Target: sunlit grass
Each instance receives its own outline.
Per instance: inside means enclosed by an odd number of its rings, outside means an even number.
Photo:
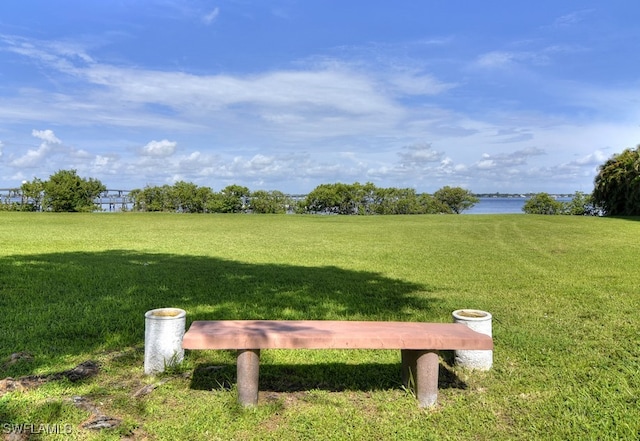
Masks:
[[[640,222],[636,219],[507,215],[349,217],[145,214],[141,213],[98,214],[0,213],[0,378],[58,373],[89,359],[101,362],[100,375],[78,383],[60,380],[0,397],[0,423],[72,423],[76,439],[118,439],[127,432],[138,438],[177,439],[636,439],[640,434],[640,349],[637,342],[640,325]],[[443,360],[439,405],[433,410],[421,410],[400,383],[399,355],[393,351],[263,351],[260,407],[249,411],[239,408],[234,396],[235,358],[229,351],[195,351],[150,394],[133,399],[134,392],[161,379],[143,376],[144,311],[163,306],[181,307],[188,311],[188,320],[238,318],[451,321],[451,311],[461,308],[487,309],[494,315],[494,368],[486,373],[462,371]],[[79,427],[90,416],[70,403],[72,396],[86,396],[123,421],[118,430],[99,434]],[[11,354],[27,351],[32,358],[6,364]]]

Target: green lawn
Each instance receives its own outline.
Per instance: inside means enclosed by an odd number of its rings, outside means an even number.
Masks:
[[[0,213],[0,379],[52,375],[91,359],[100,363],[99,375],[75,383],[59,376],[36,387],[0,393],[0,433],[22,424],[68,425],[75,439],[252,439],[480,439],[640,439],[640,218],[617,219],[564,216],[503,215],[450,215],[367,217],[239,215]],[[453,309],[478,308],[493,313],[494,367],[490,372],[467,372],[449,364],[448,354],[442,354],[439,405],[422,411],[400,382],[399,352],[384,351],[262,351],[260,406],[244,410],[236,405],[234,353],[223,351],[189,351],[182,366],[160,377],[143,376],[144,312],[164,305],[187,310],[187,321],[207,319],[311,319],[384,320],[450,322]],[[84,397],[106,414],[122,420],[118,429],[94,431],[80,427],[92,414],[73,405],[73,397]],[[158,386],[148,395],[134,396],[144,385]],[[11,362],[11,354],[29,354]]]

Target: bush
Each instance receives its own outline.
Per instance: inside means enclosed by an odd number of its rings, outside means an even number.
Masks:
[[[522,209],[527,214],[557,215],[564,213],[564,204],[557,200],[547,193],[542,192],[534,195],[528,200],[527,200]]]

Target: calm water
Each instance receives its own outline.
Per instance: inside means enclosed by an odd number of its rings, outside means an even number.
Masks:
[[[480,202],[469,210],[463,212],[463,214],[524,214],[522,209],[528,198],[504,198],[480,198]],[[559,198],[558,201],[568,201],[572,198]]]
[[[522,208],[527,200],[526,198],[480,198],[480,202],[470,209],[462,213],[467,214],[507,214],[514,213],[523,214]]]

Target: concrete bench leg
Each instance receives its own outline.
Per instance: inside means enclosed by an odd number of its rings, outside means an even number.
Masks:
[[[260,349],[249,349],[247,350],[238,350],[237,357],[237,377],[238,399],[239,403],[244,406],[253,406],[257,405],[258,399],[259,371],[259,367]]]
[[[437,403],[438,387],[438,376],[439,360],[437,351],[427,350],[401,350],[402,366],[402,378],[404,386],[413,389],[418,401],[420,407],[428,407],[433,406]]]

